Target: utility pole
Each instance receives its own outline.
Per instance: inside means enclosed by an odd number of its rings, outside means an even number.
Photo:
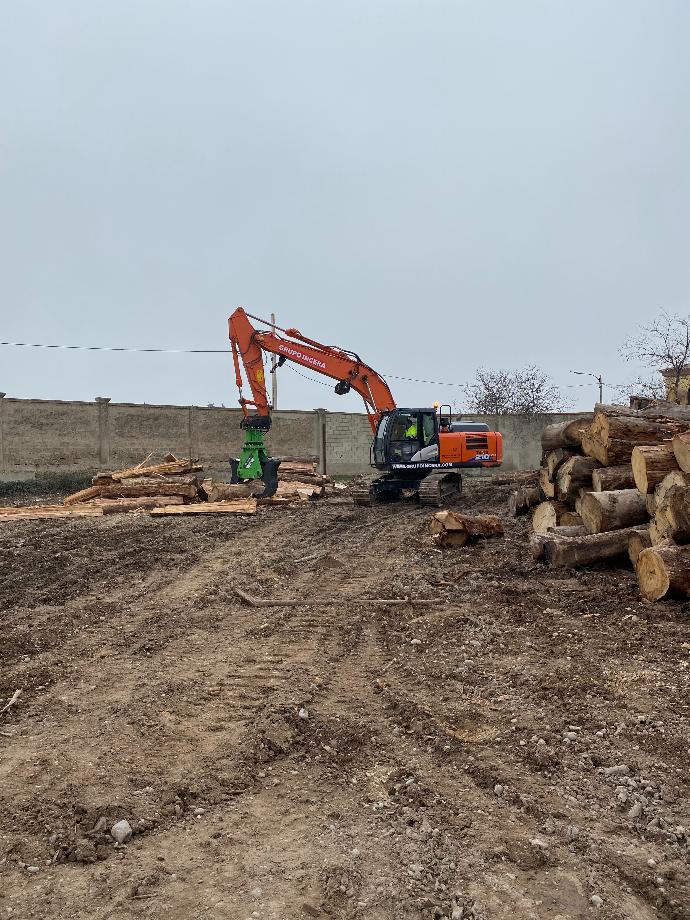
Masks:
[[[596,374],[589,372],[571,371],[571,373],[578,375],[590,376],[594,378],[598,384],[599,390],[599,403],[603,403],[603,384],[604,386],[603,377],[601,374]]]
[[[278,408],[278,393],[277,370],[277,357],[273,354],[271,361],[272,389],[272,409],[275,410]],[[276,321],[275,314],[271,312],[271,328],[274,335],[276,331]]]

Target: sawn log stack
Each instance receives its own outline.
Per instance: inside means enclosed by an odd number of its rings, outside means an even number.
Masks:
[[[512,514],[533,511],[532,554],[556,566],[585,566],[616,557],[634,564],[643,598],[654,601],[668,595],[690,596],[690,408],[660,401],[644,409],[598,403],[593,412],[564,423],[547,426],[542,435],[542,460],[538,487],[514,493],[509,504]]]

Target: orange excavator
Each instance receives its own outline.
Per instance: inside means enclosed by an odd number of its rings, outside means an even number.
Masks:
[[[441,506],[446,498],[462,490],[461,468],[500,467],[503,455],[502,435],[485,424],[457,421],[452,418],[450,406],[423,408],[398,408],[385,380],[354,353],[338,347],[324,345],[303,335],[296,328],[283,329],[237,308],[229,318],[229,333],[246,441],[239,458],[231,459],[232,481],[263,480],[264,490],[259,497],[268,497],[276,493],[280,459],[269,457],[263,438],[271,425],[271,407],[267,393],[264,366],[264,353],[276,354],[278,367],[288,361],[336,380],[335,391],[339,396],[355,390],[363,399],[374,436],[371,448],[371,465],[382,473],[371,485],[371,498],[398,497],[407,490],[417,491],[422,504]],[[253,398],[244,398],[242,368],[246,375]],[[268,328],[256,329],[250,320],[260,323]]]

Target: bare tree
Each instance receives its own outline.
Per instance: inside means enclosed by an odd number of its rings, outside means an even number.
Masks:
[[[690,316],[681,316],[663,311],[648,325],[640,327],[637,333],[630,337],[620,350],[627,361],[637,361],[657,371],[666,370],[672,372],[669,376],[672,382],[676,402],[679,401],[679,384],[684,375],[683,371],[690,358]]]
[[[502,369],[496,370],[478,369],[475,382],[464,386],[467,408],[474,413],[490,415],[516,414],[533,415],[562,411],[565,407],[557,387],[551,382],[547,374],[535,366],[529,366],[523,369],[511,371]]]
[[[616,391],[623,397],[642,397],[657,401],[662,401],[667,398],[666,391],[666,387],[663,378],[659,377],[639,377],[629,383],[615,387]]]

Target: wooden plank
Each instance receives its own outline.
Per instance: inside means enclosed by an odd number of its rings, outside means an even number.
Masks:
[[[224,502],[203,502],[198,504],[177,506],[168,505],[152,509],[150,513],[154,516],[179,515],[191,515],[223,513],[248,514],[255,514],[257,509],[256,499],[250,498]]]
[[[81,506],[74,508],[64,508],[43,510],[40,506],[36,508],[30,509],[23,513],[4,513],[4,509],[0,510],[0,522],[47,519],[61,519],[70,518],[102,516],[103,512],[101,507],[97,508]]]

